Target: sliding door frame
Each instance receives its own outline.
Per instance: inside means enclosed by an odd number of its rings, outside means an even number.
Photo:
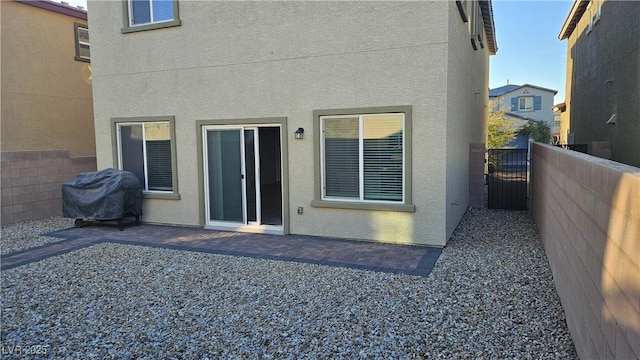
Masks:
[[[198,181],[199,187],[199,222],[202,227],[213,229],[263,233],[288,234],[289,229],[288,152],[288,141],[287,118],[251,118],[245,119],[196,120],[197,142]],[[246,203],[246,178],[243,182],[243,192],[244,224],[228,224],[221,223],[209,224],[208,211],[208,196],[206,192],[208,178],[206,172],[206,129],[237,129],[242,132],[241,139],[244,139],[244,129],[253,130],[257,140],[260,127],[279,127],[280,131],[281,190],[282,212],[282,225],[262,225],[247,222]],[[253,142],[256,149],[256,169],[259,158],[258,141]],[[259,188],[256,192],[258,210],[260,209],[259,200]],[[242,154],[244,164],[244,144]],[[256,220],[260,221],[259,213]],[[256,178],[260,174],[256,171]]]

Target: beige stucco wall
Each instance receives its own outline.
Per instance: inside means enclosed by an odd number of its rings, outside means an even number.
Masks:
[[[74,22],[86,24],[84,20],[12,1],[1,1],[1,51],[2,55],[1,70],[1,151],[66,149],[70,151],[71,156],[95,156],[95,148],[90,63],[75,61]]]
[[[640,261],[640,168],[630,166],[551,146],[534,143],[531,156],[532,210],[551,268],[555,284],[565,312],[568,326],[580,357],[584,359],[640,359]]]
[[[451,11],[457,11],[454,3],[440,2],[355,3],[347,2],[180,2],[181,27],[122,35],[122,4],[109,2],[89,2],[92,37],[98,168],[113,167],[110,121],[111,117],[175,115],[180,200],[145,199],[145,218],[152,222],[202,225],[205,217],[198,211],[202,202],[196,177],[203,169],[196,156],[197,120],[245,118],[284,117],[288,118],[288,139],[290,218],[290,233],[366,239],[394,242],[444,245],[447,237],[446,223],[446,145],[448,41],[448,23]],[[386,106],[411,105],[413,110],[413,202],[416,206],[416,213],[316,208],[311,206],[314,194],[313,110]],[[305,140],[293,140],[293,129],[305,128]],[[303,216],[295,213],[298,206],[305,207]],[[465,207],[463,194],[460,207]]]
[[[466,210],[469,203],[469,144],[485,144],[487,118],[488,114],[488,97],[489,56],[486,44],[484,48],[472,49],[467,24],[462,22],[459,13],[453,5],[449,13],[449,28],[450,34],[448,42],[446,104],[446,134],[443,138],[446,142],[446,199],[443,205],[446,209],[446,238],[450,237]]]

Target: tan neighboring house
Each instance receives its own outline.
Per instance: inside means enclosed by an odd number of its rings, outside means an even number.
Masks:
[[[444,245],[467,209],[472,192],[482,193],[482,172],[472,174],[469,161],[483,165],[487,112],[489,56],[496,51],[491,1],[367,2],[262,2],[158,1],[90,1],[88,7],[91,26],[94,102],[98,169],[115,167],[135,172],[145,185],[143,208],[145,222],[197,226],[209,229],[286,234],[302,234],[401,243]]]
[[[91,75],[90,50],[86,11],[64,4],[41,0],[24,1],[1,1],[1,122],[2,224],[61,215],[61,185],[63,181],[74,177],[77,172],[96,170]]]
[[[566,96],[564,106],[558,106],[561,111],[561,142],[572,144],[587,144],[589,153],[596,156],[635,166],[640,168],[640,1],[585,0],[581,1],[575,0],[559,34],[561,40],[567,40]]]
[[[554,131],[553,129],[554,144],[568,144],[568,121],[562,121],[563,117],[566,117],[566,103],[562,102],[554,105],[553,109],[554,117]]]

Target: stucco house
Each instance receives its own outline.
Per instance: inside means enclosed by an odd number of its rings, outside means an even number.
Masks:
[[[640,2],[630,1],[587,0],[574,2],[562,26],[559,36],[560,40],[567,40],[567,60],[565,108],[561,117],[561,140],[588,145],[589,153],[596,156],[635,166],[640,168]]]
[[[561,116],[563,107],[565,107],[564,103],[562,103],[554,105],[553,110],[554,125],[552,131],[551,131],[553,139],[553,144],[560,144],[560,138],[561,120]]]
[[[519,125],[524,126],[529,120],[536,121],[543,121],[549,128],[552,133],[554,126],[554,114],[553,109],[554,97],[558,91],[542,87],[529,84],[520,85],[508,84],[503,86],[489,90],[490,101],[494,107],[493,111],[503,110],[506,111],[506,116]],[[511,145],[522,148],[527,148],[528,138],[519,136]]]
[[[135,172],[145,185],[143,221],[204,227],[210,229],[287,234],[302,234],[401,243],[444,245],[465,212],[470,194],[470,153],[481,165],[485,151],[471,151],[475,147],[484,148],[487,111],[489,58],[496,50],[491,1],[421,2],[231,2],[151,1],[90,1],[88,5],[91,28],[94,101],[98,168],[115,167]]]
[[[92,91],[91,82],[90,44],[86,10],[46,0],[11,0],[0,2],[1,24],[1,123],[2,224],[62,215],[61,185],[64,180],[72,178],[79,172],[96,170]]]

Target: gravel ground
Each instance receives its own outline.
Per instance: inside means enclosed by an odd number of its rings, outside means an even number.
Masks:
[[[34,220],[6,226],[3,226],[0,232],[0,254],[4,255],[18,251],[54,242],[60,241],[63,239],[43,236],[38,235],[57,230],[73,227],[75,219],[58,217],[52,217],[41,220]]]
[[[577,357],[544,253],[530,216],[523,212],[506,212],[472,209],[465,217],[428,278],[324,266],[178,251],[127,245],[102,244],[2,272],[2,349],[5,356],[14,345],[49,358],[249,358],[394,358],[480,358],[569,359]]]

